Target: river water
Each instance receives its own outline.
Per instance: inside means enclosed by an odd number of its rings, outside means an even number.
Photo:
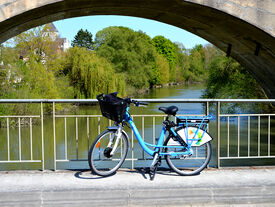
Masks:
[[[104,131],[109,124],[108,120],[104,118],[100,118],[100,127],[98,127],[99,119],[90,117],[87,124],[87,118],[65,118],[55,118],[56,150],[56,160],[69,159],[83,159],[83,162],[63,162],[57,163],[57,168],[60,169],[74,168],[72,169],[88,168],[87,158],[88,146],[90,146],[93,140],[100,132]],[[20,128],[21,140],[21,144],[19,141],[18,128],[9,128],[10,140],[9,138],[10,154],[8,151],[7,128],[0,128],[0,160],[7,160],[9,155],[11,160],[16,160],[20,159],[20,152],[19,145],[21,145],[21,160],[37,159],[41,159],[41,130],[40,123],[38,120],[38,124],[32,126],[32,131],[29,126]],[[184,86],[183,85],[166,88],[153,89],[149,93],[135,98],[148,98],[152,99],[157,98],[170,99],[185,98],[189,98],[193,99],[200,98],[204,90],[204,85],[194,85]],[[159,104],[149,104],[148,108],[131,106],[131,114],[163,114],[157,109],[161,106],[177,105],[179,109],[178,114],[203,114],[205,109],[202,104]],[[45,169],[53,169],[54,152],[53,127],[53,120],[52,116],[45,116],[44,123]],[[155,123],[156,123],[155,134],[152,126],[153,121],[152,117],[144,118],[144,129],[142,126],[142,118],[134,118],[135,123],[147,142],[152,143],[159,134],[161,129],[162,117],[156,118]],[[41,169],[41,163],[0,163],[0,170],[33,169]],[[98,106],[83,106],[71,109],[69,112],[60,113],[60,115],[67,115],[71,114],[84,115],[96,115],[101,114]],[[236,155],[237,151],[236,144],[237,130],[236,120],[230,119],[230,155]],[[221,130],[221,155],[226,157],[227,151],[227,132],[226,121],[221,121]],[[257,153],[258,149],[257,145],[258,141],[255,137],[258,134],[256,129],[251,132],[251,154]],[[134,157],[141,158],[148,158],[134,138]],[[241,156],[247,154],[247,134],[247,130],[242,129],[242,138]],[[222,165],[247,165],[247,160],[237,161],[232,160],[228,161],[224,161]],[[263,129],[260,134],[265,141],[261,144],[260,151],[265,153],[267,145],[266,134]],[[210,125],[210,132],[215,139],[216,136],[216,126],[214,119]],[[216,157],[215,144],[216,140],[211,141],[214,148],[211,165],[215,166],[215,155]],[[140,166],[149,166],[149,162],[144,162],[135,161],[135,167]],[[249,161],[251,165],[263,164],[262,161],[255,160]],[[275,142],[271,141],[271,155],[275,150]],[[125,126],[125,129],[131,139],[132,132]],[[273,126],[271,136],[273,141],[275,138],[275,133]],[[272,160],[268,159],[263,163],[268,164],[272,164]],[[261,120],[264,129],[266,125],[266,120]],[[125,166],[129,168],[130,162],[126,162]],[[131,149],[128,154],[129,159],[132,153]],[[243,119],[242,126],[244,127],[246,121]],[[64,137],[67,136],[67,144]],[[29,139],[32,133],[32,140]],[[65,121],[67,126],[65,131]]]

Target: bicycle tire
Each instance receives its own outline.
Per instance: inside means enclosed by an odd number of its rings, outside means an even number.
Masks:
[[[109,142],[110,138],[117,130],[113,129],[107,129],[96,137],[96,138],[92,144],[88,154],[88,161],[90,168],[92,172],[93,173],[100,176],[109,176],[115,173],[121,166],[126,158],[128,152],[129,144],[129,140],[127,135],[123,130],[122,132],[119,144],[116,149],[115,153],[112,157],[108,157],[111,155],[107,153],[106,152],[107,146]],[[114,145],[116,141],[116,138],[113,142]],[[105,136],[108,136],[109,133],[109,138]],[[103,138],[107,138],[105,139],[103,141]],[[123,143],[122,145],[120,144]]]
[[[175,171],[177,174],[185,176],[197,175],[198,174],[207,166],[210,161],[212,153],[212,149],[210,141],[206,143],[198,147],[192,147],[192,149],[195,149],[196,153],[193,153],[193,155],[189,157],[187,157],[191,159],[182,158],[174,156],[174,158],[173,158],[169,155],[165,155],[165,158],[167,163],[171,170]],[[170,136],[164,141],[164,146],[169,146],[167,145],[170,139],[174,139]],[[198,152],[201,154],[206,154],[205,159],[198,157]],[[169,150],[174,149],[172,148],[165,148],[164,151],[169,153]],[[174,148],[176,150],[179,148]],[[204,148],[206,149],[204,151],[203,147]],[[198,160],[202,160],[203,161],[198,161]]]

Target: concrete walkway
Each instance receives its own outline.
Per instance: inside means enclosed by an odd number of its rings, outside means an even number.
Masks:
[[[154,181],[150,181],[148,174],[138,170],[131,171],[127,170],[121,170],[114,176],[103,178],[93,175],[88,171],[59,171],[55,172],[49,171],[42,172],[36,171],[22,171],[0,172],[0,206],[76,206],[80,207],[87,206],[269,206],[275,206],[275,168],[269,168],[250,168],[222,169],[218,170],[214,169],[206,169],[200,175],[194,176],[179,176],[173,173],[166,171],[160,171],[157,173]]]

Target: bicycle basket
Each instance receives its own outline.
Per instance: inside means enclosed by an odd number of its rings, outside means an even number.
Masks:
[[[107,118],[117,122],[120,123],[126,117],[124,117],[128,103],[121,98],[117,97],[117,91],[116,93],[112,93],[105,95],[106,94],[101,94],[97,96],[97,100],[99,101],[100,108],[103,116]]]

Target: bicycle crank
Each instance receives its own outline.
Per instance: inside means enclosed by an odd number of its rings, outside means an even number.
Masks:
[[[153,162],[152,163],[150,167],[149,176],[151,181],[155,180],[154,179],[157,168],[161,165],[161,156],[159,156],[159,153],[156,153],[154,156]]]

